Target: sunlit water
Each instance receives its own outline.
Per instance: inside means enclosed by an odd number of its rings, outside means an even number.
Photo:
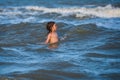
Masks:
[[[12,80],[119,80],[120,78],[120,10],[119,6],[120,2],[119,0],[107,0],[109,1],[103,0],[91,0],[93,1],[85,0],[60,0],[62,1],[54,0],[50,1],[46,0],[19,0],[21,1],[13,0],[1,0],[0,3],[0,80],[7,80],[5,79]],[[55,21],[58,26],[57,32],[60,40],[58,44],[52,45],[45,45],[44,42],[46,38],[47,32],[46,27],[46,23],[49,21]]]

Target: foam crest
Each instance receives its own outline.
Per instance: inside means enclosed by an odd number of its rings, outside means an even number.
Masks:
[[[37,23],[41,23],[46,22],[51,20],[55,20],[57,22],[63,22],[68,24],[79,25],[84,22],[84,21],[82,23],[81,20],[76,20],[76,18],[81,19],[87,18],[98,17],[99,20],[99,17],[104,19],[105,18],[109,18],[107,19],[111,18],[111,19],[114,18],[120,18],[120,8],[116,8],[111,6],[112,5],[106,5],[108,6],[100,7],[101,6],[95,7],[72,7],[56,8],[51,8],[36,6],[26,6],[12,7],[0,8],[0,22],[1,22],[0,24],[17,24],[22,22],[25,23],[23,22]],[[113,22],[112,24],[110,20],[108,23],[108,19],[106,23],[106,24],[103,22],[98,24],[99,21],[97,21],[97,24],[101,26],[105,26],[104,25],[108,26],[108,24],[109,24],[113,25],[110,27],[114,27],[112,26],[120,23],[119,22],[115,23],[116,22],[112,21]],[[69,18],[73,18],[71,19],[74,21],[69,20]],[[92,23],[96,23],[95,21]],[[87,21],[85,21],[85,22],[89,22]],[[118,28],[118,26],[115,27]],[[55,15],[58,14],[60,15]],[[68,18],[66,18],[67,16]],[[64,21],[63,19],[64,17]],[[53,13],[55,14],[52,14]],[[91,24],[91,21],[90,22]]]
[[[120,8],[115,8],[110,5],[109,5],[105,7],[103,7],[89,8],[83,8],[79,11],[83,14],[85,14],[91,16],[89,15],[103,18],[115,18],[120,17]],[[80,14],[76,14],[76,17],[80,17],[82,15]]]
[[[75,15],[77,17],[81,17],[79,18],[83,17],[88,16],[86,17],[91,16],[92,18],[92,16],[105,18],[109,18],[120,17],[120,8],[115,8],[110,5],[108,5],[104,7],[98,7],[100,6],[92,8],[81,7],[77,7],[61,8],[51,8],[36,6],[26,6],[18,7],[4,8],[6,9],[2,8],[4,9],[1,8],[0,16],[3,15],[7,15],[5,16],[12,15],[32,15],[32,16],[44,13],[54,13],[61,14],[63,16]]]
[[[77,8],[79,7],[64,8],[48,8],[44,7],[32,6],[27,6],[26,9],[29,10],[41,11],[45,13],[55,13],[62,14],[64,16],[75,15],[77,17],[92,16],[105,18],[109,18],[120,17],[120,8],[115,8],[110,5],[108,5],[104,7],[87,8],[83,7],[79,8],[81,7]]]

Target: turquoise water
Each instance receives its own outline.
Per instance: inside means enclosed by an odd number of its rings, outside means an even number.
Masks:
[[[13,0],[1,0],[0,3],[0,80],[7,80],[5,79],[12,80],[119,80],[120,76],[120,18],[120,10],[119,6],[120,2],[119,0],[90,0],[92,1],[84,0],[60,0],[62,1],[55,0],[49,1],[51,0],[19,0],[21,1]],[[49,21],[55,21],[58,26],[57,32],[61,41],[56,45],[47,45],[43,44],[46,38],[47,31],[46,28],[46,23]],[[52,46],[58,46],[54,49],[51,49]]]

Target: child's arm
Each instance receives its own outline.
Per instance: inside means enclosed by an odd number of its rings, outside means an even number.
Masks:
[[[51,34],[48,34],[47,38],[45,42],[47,45],[49,43]]]

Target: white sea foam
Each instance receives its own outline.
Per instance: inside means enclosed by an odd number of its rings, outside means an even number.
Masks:
[[[28,15],[27,14],[31,15],[35,15],[39,14],[43,12],[44,13],[57,13],[63,15],[63,16],[76,15],[76,17],[91,16],[101,17],[105,18],[120,17],[120,8],[115,8],[110,5],[106,5],[108,6],[102,7],[87,8],[85,7],[78,7],[62,8],[50,8],[35,6],[28,6],[18,7],[4,8],[6,9],[2,8],[4,10],[0,12],[0,15],[26,15],[24,14]],[[22,10],[23,8],[23,12]]]
[[[46,21],[54,20],[52,21],[56,20],[56,22],[63,22],[68,24],[79,25],[83,23],[84,23],[84,21],[81,22],[81,20],[76,20],[78,21],[74,20],[74,19],[78,18],[79,19],[89,18],[98,17],[103,18],[103,19],[104,22],[98,21],[97,22],[95,21],[92,22],[87,20],[87,22],[85,19],[85,24],[86,23],[93,23],[97,24],[98,26],[108,26],[105,28],[113,28],[113,26],[117,24],[113,21],[112,22],[107,20],[104,21],[104,17],[105,18],[109,19],[110,18],[120,18],[120,8],[116,8],[111,6],[112,5],[106,5],[108,6],[100,7],[101,6],[95,7],[72,7],[56,8],[51,8],[36,6],[28,6],[12,7],[0,8],[1,12],[0,10],[0,22],[1,22],[0,24],[17,24],[22,22],[39,23],[48,22]],[[55,15],[55,19],[54,17],[53,19],[54,15],[51,16],[51,15],[45,13],[50,13],[50,14],[54,13],[57,14],[61,14],[56,16]],[[73,21],[72,21],[68,19],[64,18],[64,17],[71,17],[72,14]],[[117,26],[115,27],[114,28],[116,29],[120,28]],[[47,16],[49,15],[49,17],[45,17]],[[107,22],[105,24],[105,21]],[[63,21],[63,17],[64,19]]]
[[[50,8],[42,7],[34,6],[30,6],[24,7],[28,10],[43,11],[45,13],[56,13],[64,15],[62,16],[76,15],[76,17],[92,16],[93,16],[105,18],[120,17],[120,8],[115,8],[110,5],[108,5],[104,7],[87,8],[83,7],[79,8],[81,7],[77,8],[79,7],[74,8],[76,7],[66,8]]]

